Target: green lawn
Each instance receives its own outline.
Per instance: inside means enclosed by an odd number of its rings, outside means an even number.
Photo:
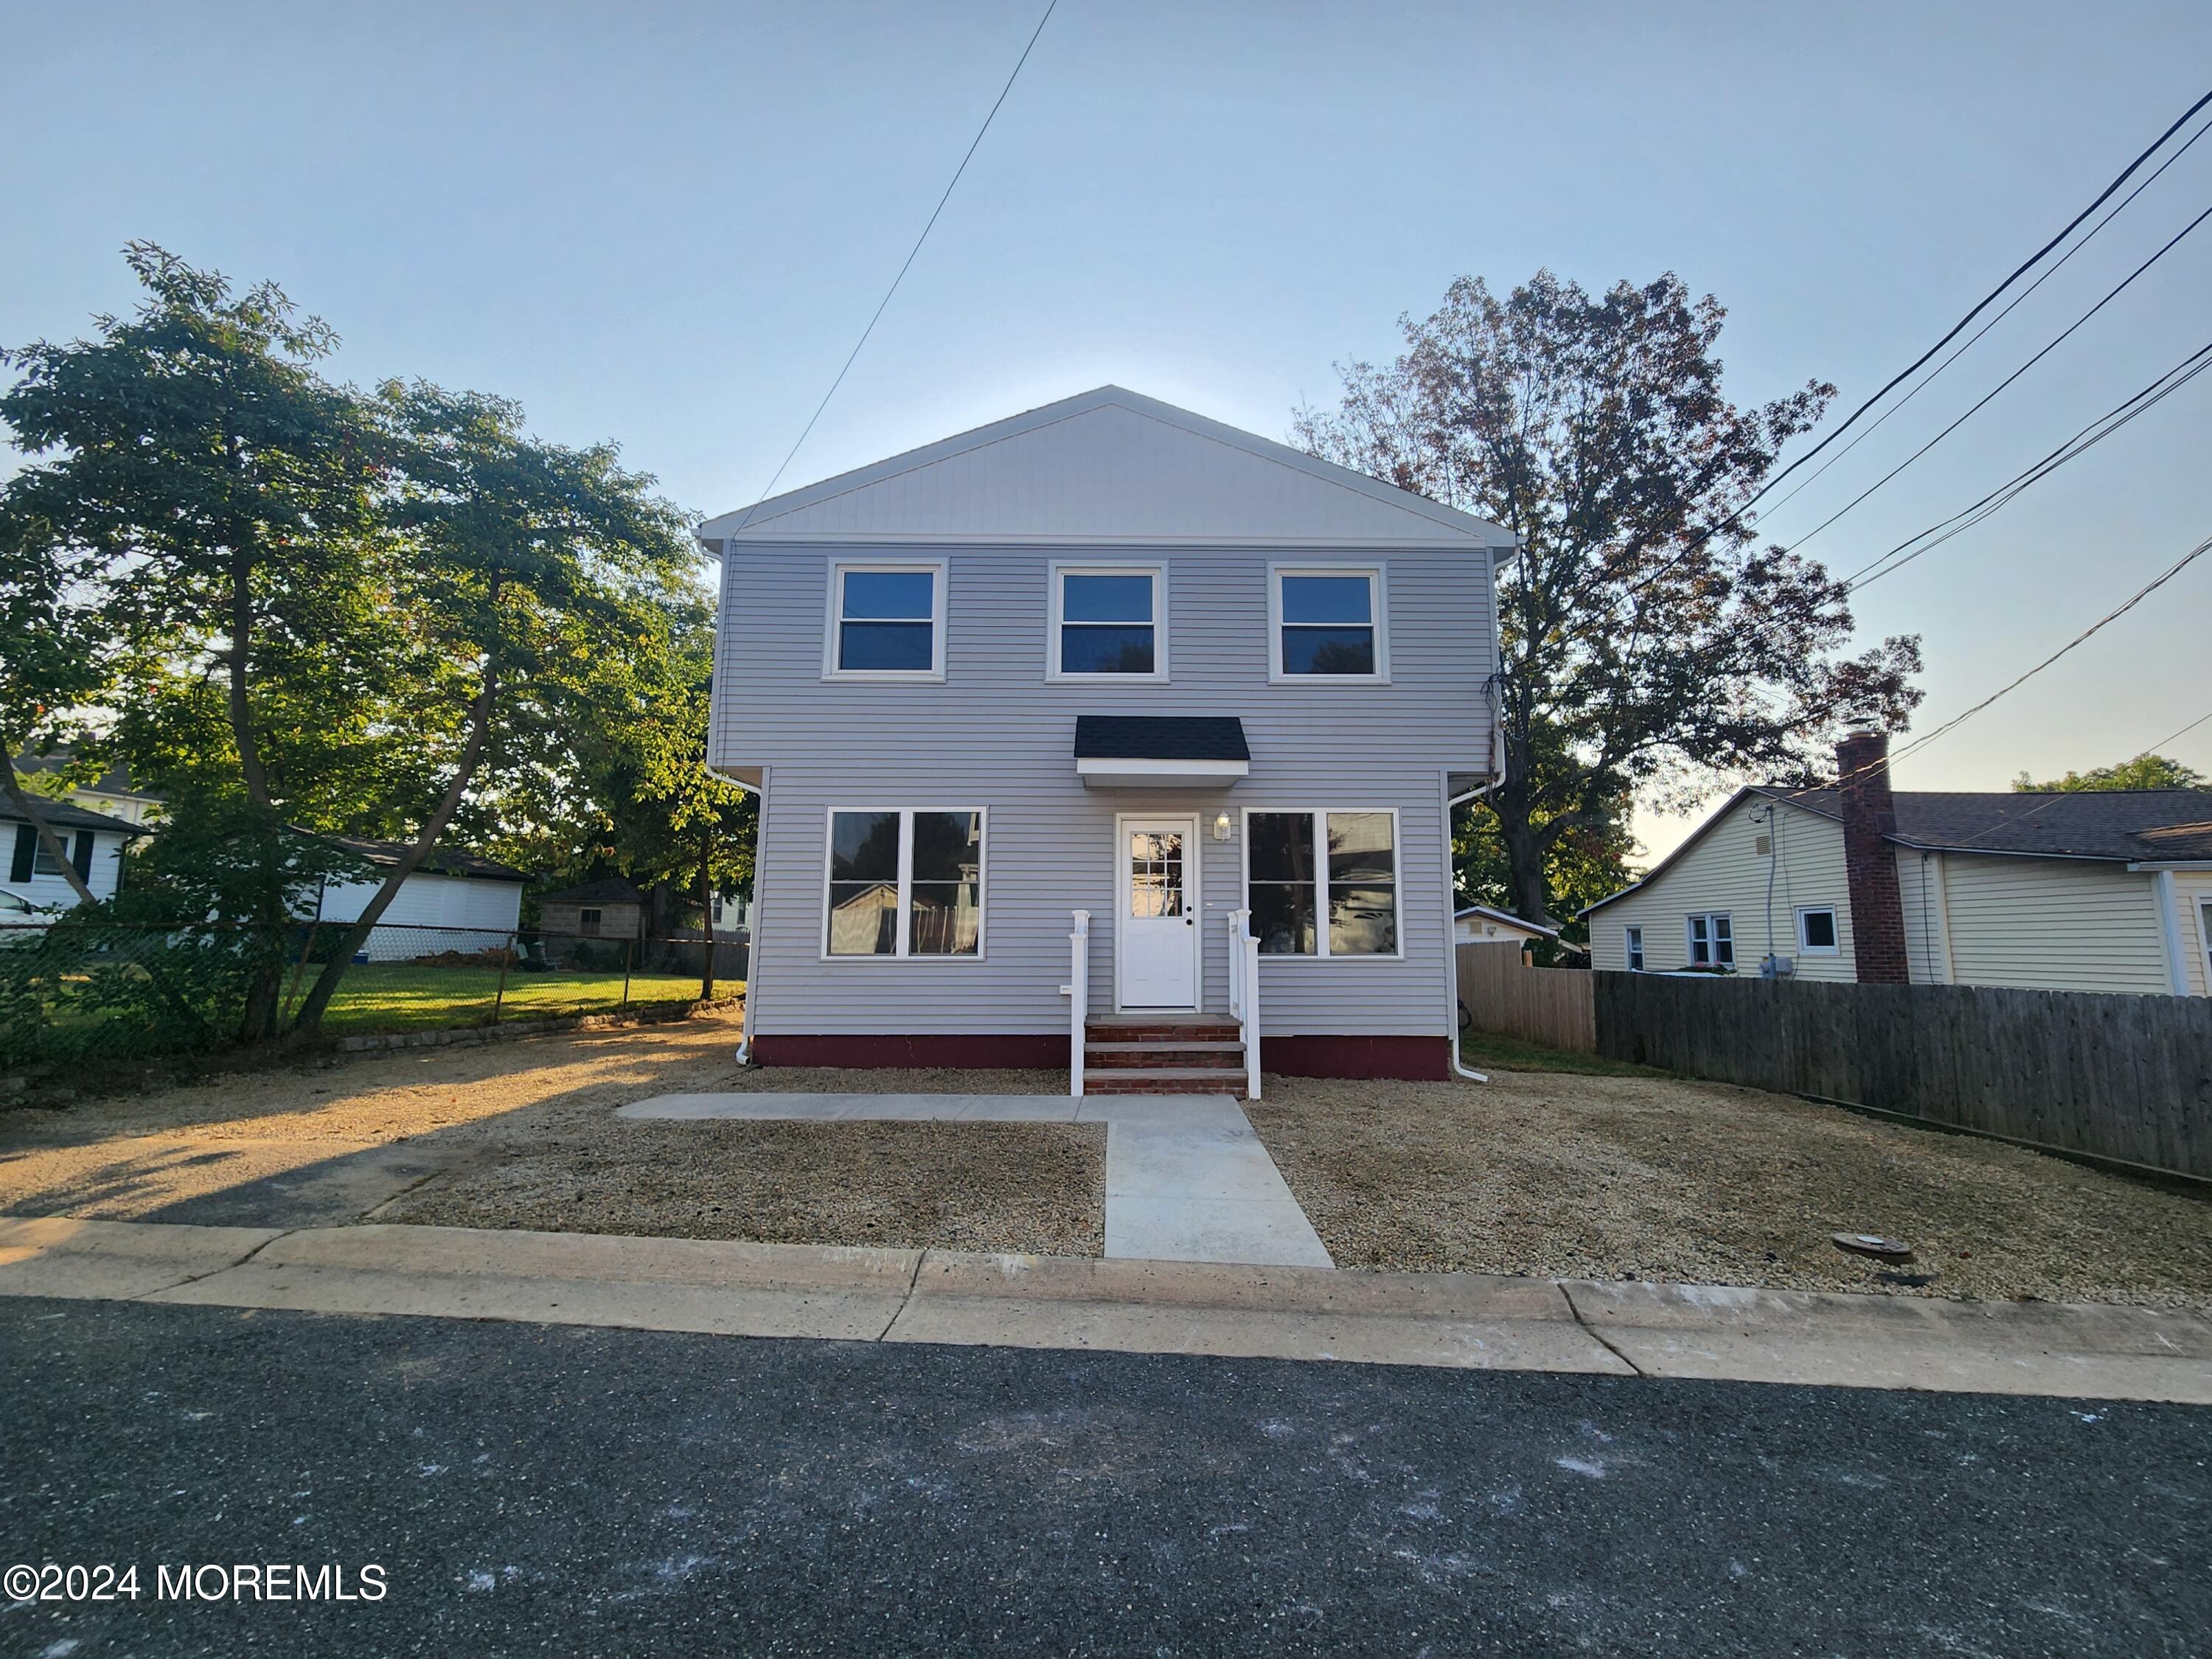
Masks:
[[[496,968],[434,966],[412,963],[381,963],[354,966],[343,980],[322,1023],[325,1030],[337,1032],[386,1031],[482,1024],[491,1018],[501,976]],[[614,1012],[624,1006],[624,975],[618,970],[522,971],[510,970],[498,1009],[501,1021],[570,1014]],[[690,1001],[700,993],[697,974],[637,973],[629,978],[629,1004]],[[717,981],[716,994],[727,996],[743,989],[742,981]]]
[[[1660,1070],[1589,1054],[1558,1049],[1497,1034],[1467,1030],[1460,1034],[1462,1062],[1476,1070],[1527,1071],[1625,1077],[1659,1077],[1671,1075]]]

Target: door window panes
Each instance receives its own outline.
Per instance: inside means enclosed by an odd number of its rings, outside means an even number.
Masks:
[[[1129,862],[1129,915],[1135,919],[1175,918],[1184,915],[1183,836],[1175,832],[1135,831],[1130,834]]]

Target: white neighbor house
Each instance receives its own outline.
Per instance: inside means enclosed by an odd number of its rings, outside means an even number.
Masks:
[[[1486,906],[1472,906],[1461,908],[1455,915],[1455,939],[1459,944],[1484,943],[1512,943],[1525,948],[1539,940],[1557,941],[1559,928],[1530,922],[1511,914]]]
[[[1861,737],[1839,746],[1839,775],[1856,779],[1849,789],[1743,788],[1638,884],[1586,909],[1595,968],[1662,972],[1716,967],[1756,974],[1768,955],[1786,960],[1796,977],[1831,981],[1974,984],[2090,992],[2212,995],[2212,791],[2023,793],[1890,792],[1884,739]],[[1869,854],[1854,871],[1848,850],[1856,835]]]
[[[762,1064],[1069,1066],[1073,1090],[1257,1086],[1260,1060],[1277,1073],[1448,1077],[1455,1030],[1449,805],[1493,783],[1494,568],[1516,545],[1504,528],[1192,413],[1109,386],[710,520],[699,535],[724,563],[710,753],[717,770],[761,793],[747,1049]]]
[[[69,859],[95,898],[104,900],[113,896],[120,879],[124,851],[130,840],[143,832],[136,823],[70,803],[40,798],[37,810],[67,848]],[[59,866],[51,860],[31,823],[0,801],[0,831],[10,855],[6,883],[0,889],[0,922],[35,921],[34,911],[70,908],[80,902]]]
[[[451,951],[471,952],[507,945],[519,926],[520,896],[529,875],[487,857],[459,849],[434,848],[402,884],[367,940],[366,953],[371,961],[403,960]],[[340,923],[356,920],[380,888],[385,877],[374,872],[366,881],[325,885],[307,920]],[[377,872],[397,866],[410,843],[332,836],[337,844],[366,859]]]

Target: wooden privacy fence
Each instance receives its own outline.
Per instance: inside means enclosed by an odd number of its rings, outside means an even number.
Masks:
[[[1938,1123],[2192,1176],[2212,1177],[2212,1000],[2190,997],[2063,993],[1972,986],[1893,986],[1606,972],[1548,975],[1592,981],[1596,1051],[1607,1056],[1718,1080],[1880,1109]],[[1542,973],[1508,963],[1524,978]],[[1462,950],[1460,984],[1469,982]]]
[[[1533,968],[1524,965],[1518,944],[1462,943],[1456,946],[1456,974],[1459,1001],[1468,1009],[1474,1029],[1515,1037],[1527,1042],[1580,1052],[1596,1051],[1591,972]]]

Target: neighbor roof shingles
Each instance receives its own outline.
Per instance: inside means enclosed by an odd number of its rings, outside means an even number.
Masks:
[[[2158,790],[2046,793],[1896,792],[1893,798],[1897,841],[1928,848],[2122,860],[2143,859],[2141,836],[2171,827],[2197,827],[2212,837],[2212,791]],[[1827,817],[1841,820],[1839,791],[1831,787],[1803,790],[1771,789],[1766,792]],[[2162,853],[2154,856],[2185,857],[2191,854]]]

